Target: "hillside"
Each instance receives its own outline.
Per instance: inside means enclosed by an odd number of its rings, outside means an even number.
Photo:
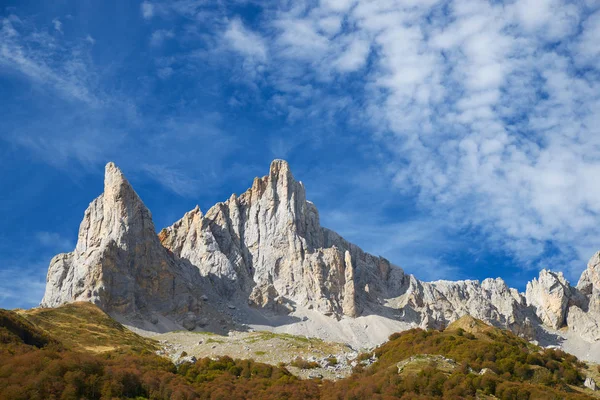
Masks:
[[[22,344],[39,348],[54,344],[58,345],[60,342],[49,336],[47,332],[12,311],[0,309],[0,344],[6,345],[18,345]]]
[[[154,340],[142,337],[129,330],[109,316],[96,306],[86,302],[78,302],[63,305],[57,308],[36,308],[29,310],[19,310],[18,313],[25,319],[48,333],[70,349],[80,351],[86,351],[97,353],[120,349],[140,352],[144,350],[150,352],[156,351],[158,347]]]
[[[416,329],[392,335],[389,341],[376,349],[372,355],[362,355],[359,359],[377,358],[377,362],[368,368],[358,367],[349,379],[335,383],[335,395],[331,396],[326,392],[325,399],[346,398],[389,398],[419,395],[430,397],[459,398],[472,398],[476,396],[490,396],[503,399],[570,399],[587,398],[594,395],[593,391],[582,388],[586,365],[573,356],[560,350],[540,348],[506,331],[491,327],[469,317],[442,332],[433,330],[427,331]],[[469,332],[459,325],[470,326],[476,333]]]
[[[177,367],[167,359],[148,352],[136,339],[122,333],[118,325],[104,324],[101,319],[92,325],[89,317],[102,317],[92,308],[75,305],[68,308],[22,312],[30,321],[13,312],[1,311],[0,323],[0,399],[98,399],[121,398],[144,399],[316,399],[471,398],[527,399],[590,399],[595,393],[583,386],[587,366],[572,356],[558,350],[540,348],[506,331],[494,328],[487,329],[481,321],[463,319],[458,325],[470,326],[475,324],[477,332],[472,333],[460,326],[452,326],[444,331],[414,329],[392,335],[389,341],[370,353],[360,354],[351,377],[334,381],[315,379],[299,379],[291,374],[285,365],[276,366],[224,356],[215,359],[203,358],[194,363],[186,362]],[[34,323],[37,319],[65,341],[65,345]],[[117,350],[99,353],[98,349],[102,340]],[[78,326],[78,331],[66,334],[60,330]],[[296,363],[297,368],[311,368],[310,363]],[[117,337],[112,339],[107,332],[115,333]],[[81,346],[74,345],[81,336]]]

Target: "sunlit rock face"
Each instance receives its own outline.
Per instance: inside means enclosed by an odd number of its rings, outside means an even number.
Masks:
[[[587,268],[582,274],[576,288],[578,297],[568,309],[567,324],[570,329],[576,332],[583,338],[588,341],[596,341],[600,340],[600,252],[596,252],[592,257],[588,263]]]
[[[533,280],[527,284],[526,293],[526,297],[527,303],[535,308],[537,316],[548,326],[557,329],[565,324],[570,292],[571,292],[569,284],[561,273],[557,274],[544,269],[539,274],[539,278]]]
[[[298,309],[311,310],[336,320],[374,314],[403,321],[424,328],[440,328],[467,314],[498,326],[506,327],[523,336],[535,338],[537,325],[553,329],[567,327],[587,341],[600,340],[600,252],[593,256],[575,288],[561,274],[543,270],[538,278],[528,283],[525,295],[510,287],[501,279],[423,282],[383,258],[369,254],[331,230],[321,227],[317,207],[307,199],[304,185],[295,179],[286,161],[274,160],[267,176],[255,179],[247,191],[215,205],[204,214],[197,206],[157,235],[150,212],[114,163],[106,165],[104,192],[88,206],[80,227],[77,245],[73,252],[56,256],[51,260],[42,307],[54,307],[67,302],[80,301],[94,302],[106,311],[153,321],[160,317],[168,317],[187,329],[208,325],[217,318],[220,325],[226,324],[227,314],[222,310],[245,309],[280,315],[292,313]]]
[[[287,163],[282,160],[274,160],[268,175],[254,180],[252,187],[238,197],[233,195],[225,202],[216,204],[204,214],[197,208],[189,212],[172,226],[162,230],[159,235],[162,244],[176,255],[197,267],[203,277],[214,280],[215,289],[223,296],[243,298],[252,305],[276,310],[291,309],[296,305],[314,309],[324,314],[340,316],[358,316],[355,287],[355,280],[365,279],[371,282],[373,273],[382,281],[388,278],[387,271],[381,271],[380,265],[390,265],[386,260],[368,254],[343,239],[338,235],[321,227],[316,207],[307,201],[303,184],[295,180]],[[357,271],[364,271],[363,278]]]
[[[73,252],[55,256],[51,261],[47,277],[46,291],[41,305],[45,307],[55,307],[67,302],[88,301],[98,305],[107,311],[126,314],[183,313],[190,311],[199,312],[199,295],[193,287],[199,278],[197,272],[181,263],[162,246],[156,234],[150,211],[145,206],[121,172],[112,162],[105,167],[104,192],[89,205],[80,226],[77,245]]]

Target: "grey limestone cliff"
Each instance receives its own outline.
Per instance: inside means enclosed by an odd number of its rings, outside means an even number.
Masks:
[[[162,246],[156,234],[150,211],[145,206],[121,172],[112,162],[105,167],[104,192],[88,206],[79,229],[78,240],[75,250],[70,253],[57,255],[52,260],[48,271],[46,290],[41,305],[45,307],[55,307],[67,302],[89,301],[109,312],[131,315],[149,316],[156,313],[173,315],[200,311],[200,293],[197,286],[200,277],[195,270],[180,262]]]
[[[178,221],[156,234],[150,213],[118,168],[110,162],[106,167],[104,191],[86,210],[80,228],[77,246],[73,252],[58,255],[51,261],[42,306],[53,307],[71,301],[91,301],[109,312],[145,319],[170,318],[189,329],[195,329],[198,321],[219,315],[209,304],[229,304],[229,308],[244,307],[258,311],[285,315],[299,309],[312,310],[335,319],[374,315],[399,319],[424,328],[439,328],[467,314],[531,338],[536,337],[536,325],[556,329],[566,326],[586,341],[600,340],[600,255],[594,255],[576,287],[572,287],[562,275],[545,270],[527,286],[526,295],[508,287],[502,279],[423,282],[383,258],[366,253],[331,230],[321,227],[317,207],[307,200],[304,185],[295,179],[286,161],[274,160],[267,176],[254,179],[252,186],[244,193],[217,204],[204,213],[196,206]]]

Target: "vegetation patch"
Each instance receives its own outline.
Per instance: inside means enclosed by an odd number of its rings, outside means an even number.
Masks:
[[[82,351],[101,352],[118,349],[129,350],[136,352],[155,352],[158,348],[156,342],[150,339],[142,337],[129,330],[109,316],[93,304],[85,302],[70,303],[57,308],[38,308],[24,311],[20,311],[22,317],[43,330],[69,348]]]
[[[40,329],[24,318],[16,313],[8,310],[0,309],[0,344],[17,343],[22,343],[39,348],[45,347],[50,344],[58,344],[58,341],[52,338],[44,331]]]
[[[2,312],[0,320],[0,399],[137,399],[318,399],[327,400],[350,399],[426,399],[433,398],[456,399],[472,398],[517,399],[590,399],[582,385],[584,364],[563,351],[536,347],[506,331],[495,329],[472,333],[465,330],[427,331],[415,329],[391,336],[390,341],[374,350],[376,361],[369,367],[359,368],[348,378],[335,381],[301,380],[295,377],[282,365],[276,367],[249,360],[234,359],[225,356],[216,359],[202,358],[195,363],[184,363],[177,367],[169,360],[133,346],[124,346],[112,351],[95,354],[82,351],[80,346],[63,346],[59,341],[37,326],[10,312]],[[318,364],[298,357],[290,365],[304,369],[317,368]],[[83,323],[84,339],[89,340],[90,332],[96,332]],[[78,316],[69,326],[76,328],[82,321]],[[101,324],[119,330],[119,325]],[[73,340],[73,336],[65,334],[66,340]]]
[[[334,366],[338,364],[338,361],[336,357],[328,357],[326,360],[328,366]]]
[[[320,366],[317,362],[305,360],[305,359],[301,357],[297,357],[289,364],[292,366],[301,369],[312,369],[320,367]]]
[[[277,339],[285,341],[292,341],[301,343],[306,344],[313,344],[315,345],[324,343],[324,341],[320,339],[316,338],[309,338],[302,336],[298,336],[285,333],[276,333],[265,331],[259,331],[261,332],[256,332],[256,334],[249,338],[244,340],[248,343],[255,343],[259,341],[265,341]]]
[[[338,381],[334,384],[335,389],[323,391],[325,399],[348,398],[401,398],[405,396],[417,396],[447,398],[469,398],[488,396],[503,399],[581,399],[589,397],[576,392],[572,388],[581,387],[583,376],[580,369],[585,366],[573,356],[559,350],[543,349],[533,345],[507,331],[490,327],[482,332],[471,333],[463,329],[448,329],[444,332],[415,329],[392,335],[389,341],[375,350],[377,361],[368,368],[358,368],[351,378]],[[438,357],[456,362],[456,367],[449,368],[440,363]],[[489,373],[481,373],[485,367]]]

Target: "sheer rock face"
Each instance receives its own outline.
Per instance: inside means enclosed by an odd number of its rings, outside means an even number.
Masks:
[[[567,323],[568,327],[585,339],[592,342],[600,340],[600,252],[596,252],[592,257],[588,263],[587,268],[582,274],[574,292],[577,294],[576,301],[572,301],[573,304],[568,308]]]
[[[600,252],[596,252],[588,262],[587,269],[583,272],[577,285],[577,289],[584,295],[591,295],[594,291],[599,292],[600,290]]]
[[[55,307],[67,302],[88,301],[98,305],[107,311],[116,313],[149,315],[154,312],[165,313],[198,312],[198,302],[191,289],[194,283],[193,270],[185,271],[160,243],[156,235],[150,213],[118,168],[110,162],[106,167],[104,193],[94,200],[87,209],[80,227],[76,249],[71,253],[57,255],[51,261],[48,273],[46,290],[41,306]]]
[[[543,324],[551,328],[556,329],[566,326],[570,331],[577,333],[580,337],[589,342],[594,342],[600,340],[600,253],[596,253],[590,260],[586,270],[582,273],[577,287],[572,287],[562,274],[543,270],[539,273],[539,278],[528,283],[526,297],[528,306],[534,309]]]
[[[557,329],[564,325],[566,321],[567,308],[571,291],[569,283],[567,282],[562,273],[554,273],[544,269],[540,273],[538,279],[535,279],[527,284],[526,293],[527,303],[535,308],[537,316],[548,326]]]
[[[366,253],[334,232],[320,226],[318,210],[306,197],[303,184],[295,180],[286,161],[274,160],[267,176],[257,178],[246,192],[215,205],[204,214],[196,207],[171,226],[156,234],[150,213],[117,167],[110,163],[106,166],[104,193],[90,204],[81,223],[76,249],[71,253],[57,255],[51,262],[42,306],[53,307],[71,301],[91,301],[107,311],[154,321],[161,315],[171,318],[187,329],[217,321],[221,327],[228,309],[250,307],[285,314],[300,307],[338,318],[375,314],[398,319],[425,328],[440,328],[467,314],[532,339],[536,334],[536,326],[542,324],[555,329],[565,325],[588,341],[600,340],[600,252],[593,257],[576,287],[571,287],[562,275],[544,270],[528,285],[525,296],[510,288],[502,279],[422,282],[381,258]],[[210,304],[226,304],[224,311]]]

